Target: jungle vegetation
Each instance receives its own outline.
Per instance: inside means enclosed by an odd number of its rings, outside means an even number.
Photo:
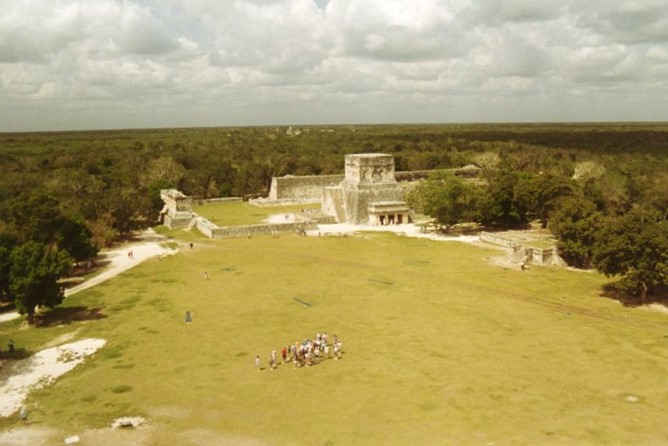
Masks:
[[[477,165],[483,172],[475,188],[458,179],[435,175],[411,197],[411,202],[447,229],[463,221],[474,221],[492,228],[518,228],[537,218],[557,235],[562,256],[577,267],[595,267],[607,275],[620,277],[619,288],[643,297],[666,290],[668,257],[668,124],[489,124],[262,127],[167,129],[0,134],[0,299],[11,300],[22,294],[23,308],[29,315],[35,305],[50,305],[59,303],[58,287],[51,286],[63,270],[62,264],[82,260],[133,232],[155,224],[161,204],[158,191],[172,186],[196,198],[227,196],[267,196],[272,176],[343,173],[343,155],[368,151],[393,154],[397,171],[438,169]],[[29,293],[35,286],[55,291],[39,302]],[[22,277],[32,277],[32,282],[17,284],[19,267]]]

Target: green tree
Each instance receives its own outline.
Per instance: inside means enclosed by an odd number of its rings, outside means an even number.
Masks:
[[[584,198],[568,197],[560,202],[550,217],[549,228],[557,238],[557,246],[559,253],[570,265],[582,268],[591,266],[593,251],[597,233],[600,229],[603,216],[598,212],[594,203]]]
[[[612,214],[621,215],[627,212],[631,209],[633,202],[629,195],[627,186],[628,178],[617,171],[611,170],[599,178],[591,180],[584,185],[584,190],[586,194],[599,203],[599,208],[605,210],[606,214]]]
[[[7,233],[0,233],[0,302],[8,302],[13,300],[10,290],[11,253],[18,243],[17,239],[14,235]]]
[[[488,226],[496,226],[504,228],[509,228],[522,226],[527,223],[526,212],[515,198],[515,188],[522,175],[506,166],[497,170],[493,170],[487,173],[485,179],[486,180],[479,209],[481,224]]]
[[[61,249],[65,249],[77,262],[97,255],[98,249],[92,242],[92,233],[80,219],[66,217],[62,212],[59,206],[59,202],[55,197],[39,194],[33,194],[27,199],[17,199],[9,204],[9,226],[18,237],[19,242],[37,241],[47,245],[56,245]]]
[[[92,233],[82,221],[68,218],[62,218],[56,236],[56,242],[59,248],[67,251],[72,258],[77,262],[94,257],[99,252],[99,248],[92,243]]]
[[[664,220],[668,219],[668,173],[664,172],[654,177],[652,182],[644,191],[642,201],[645,207],[654,209],[661,213],[662,217]]]
[[[576,190],[573,181],[567,178],[549,175],[536,175],[536,176],[524,178],[516,184],[515,193],[515,198],[519,205],[527,210],[528,215],[532,215],[540,220],[543,228],[547,227],[549,218],[551,213],[556,207],[559,201],[566,197],[573,196]]]
[[[597,179],[591,178],[581,183],[581,190],[584,198],[593,203],[594,203],[597,209],[602,212],[607,213],[608,205],[608,201],[606,196],[606,192],[602,186]]]
[[[35,241],[31,241],[13,249],[11,256],[10,285],[10,292],[14,297],[17,311],[21,314],[27,314],[29,322],[32,323],[37,305],[53,308],[63,302],[64,294],[63,290],[58,284],[58,280],[68,272],[73,260],[66,251],[52,248],[44,244]]]
[[[160,157],[149,161],[139,179],[142,188],[147,189],[156,183],[177,184],[185,174],[186,170],[179,162],[168,156],[162,156]]]
[[[477,221],[477,202],[479,194],[474,186],[457,177],[438,172],[420,184],[408,194],[408,201],[417,211],[432,217],[446,232],[455,224],[465,222]]]
[[[640,297],[642,304],[646,302],[647,295],[668,285],[668,223],[658,211],[635,208],[623,216],[611,217],[604,222],[597,236],[597,240],[594,248],[593,261],[594,266],[608,277],[619,276],[620,280],[617,285],[620,290]]]
[[[143,193],[131,188],[124,188],[105,197],[104,204],[106,211],[100,218],[121,237],[131,233],[135,231],[147,228],[157,220],[157,213],[151,213],[152,206],[151,199],[147,193]]]
[[[171,183],[166,180],[160,180],[150,185],[148,190],[149,196],[151,203],[151,207],[152,211],[156,214],[163,208],[164,204],[160,195],[161,190],[166,189],[174,188],[176,185]]]
[[[26,197],[17,197],[8,204],[7,219],[9,225],[18,236],[20,242],[24,243],[31,240],[36,240],[48,243],[53,242],[61,222],[60,220],[61,214],[59,207],[59,202],[56,198],[42,194],[37,193]]]

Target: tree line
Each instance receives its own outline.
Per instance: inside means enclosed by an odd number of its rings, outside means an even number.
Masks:
[[[3,205],[3,226],[0,232],[0,302],[13,302],[20,313],[28,315],[28,320],[32,322],[37,306],[53,308],[64,300],[64,291],[58,280],[68,274],[73,264],[94,257],[98,252],[98,248],[92,241],[92,234],[83,220],[65,216],[60,209],[58,199],[35,193],[24,199],[16,198]]]
[[[640,253],[663,248],[658,237],[665,230],[668,159],[668,127],[660,124],[629,125],[395,125],[373,126],[308,126],[289,131],[286,127],[206,128],[44,133],[0,134],[0,300],[13,300],[24,313],[32,314],[36,305],[56,305],[63,297],[56,283],[72,263],[94,255],[98,250],[134,232],[155,224],[162,204],[158,191],[172,186],[195,198],[267,196],[272,176],[342,174],[344,154],[374,152],[393,154],[397,171],[444,169],[474,164],[483,170],[482,181],[476,185],[435,176],[410,198],[415,206],[433,217],[446,228],[466,219],[499,228],[523,227],[530,219],[538,219],[557,234],[563,256],[576,266],[595,266],[605,273],[639,278],[631,282],[650,293],[665,285],[665,273],[646,276],[647,264],[661,272],[666,260],[637,263]],[[617,259],[606,261],[603,246],[618,246],[601,234],[622,234],[633,223],[643,228],[627,254],[627,263]]]
[[[487,227],[505,229],[525,228],[532,221],[536,220],[555,235],[559,253],[569,265],[581,268],[594,268],[608,276],[620,278],[613,286],[621,292],[637,296],[644,305],[648,296],[665,294],[668,287],[668,174],[665,158],[648,159],[644,156],[632,157],[627,164],[619,164],[619,157],[583,161],[574,163],[571,169],[563,169],[557,159],[537,170],[528,169],[506,155],[500,157],[487,154],[488,162],[480,179],[469,181],[438,171],[408,194],[408,200],[413,208],[433,218],[444,232],[456,224],[474,222]],[[643,160],[649,164],[639,164]]]

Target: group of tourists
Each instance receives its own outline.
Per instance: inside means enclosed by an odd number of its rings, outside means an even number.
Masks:
[[[322,333],[317,333],[313,340],[307,339],[301,342],[297,341],[282,347],[280,351],[280,359],[282,364],[293,362],[295,369],[302,367],[315,365],[324,360],[333,357],[336,361],[342,357],[342,343],[335,334],[331,342],[326,331]],[[270,370],[274,370],[279,364],[279,359],[276,350],[272,350],[269,359],[269,366]],[[255,359],[255,366],[258,371],[262,370],[260,355],[257,355]]]

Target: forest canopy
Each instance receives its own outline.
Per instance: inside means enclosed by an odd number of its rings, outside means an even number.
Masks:
[[[474,164],[482,170],[482,180],[475,188],[458,180],[436,177],[422,189],[423,195],[410,197],[414,204],[434,214],[448,229],[462,219],[474,220],[484,225],[502,228],[519,227],[536,218],[557,234],[563,256],[576,266],[600,266],[602,272],[623,278],[643,277],[643,286],[625,289],[651,291],[666,286],[665,272],[651,277],[638,273],[643,264],[665,271],[664,259],[647,259],[642,263],[625,262],[626,270],[610,266],[614,256],[596,244],[604,227],[611,234],[623,234],[617,230],[642,220],[633,215],[651,215],[652,226],[642,226],[638,236],[650,251],[663,248],[668,202],[668,124],[478,124],[205,128],[0,134],[0,241],[0,270],[12,259],[11,250],[32,240],[49,248],[31,247],[15,257],[27,268],[29,255],[45,259],[40,267],[44,277],[58,270],[65,255],[76,261],[95,254],[97,250],[132,232],[155,224],[162,205],[158,191],[172,186],[196,198],[235,196],[247,197],[267,196],[272,176],[334,174],[343,172],[344,154],[371,152],[393,154],[397,171],[444,169]],[[0,288],[11,293],[6,281],[7,274],[0,274]],[[605,239],[608,247],[622,241]]]

